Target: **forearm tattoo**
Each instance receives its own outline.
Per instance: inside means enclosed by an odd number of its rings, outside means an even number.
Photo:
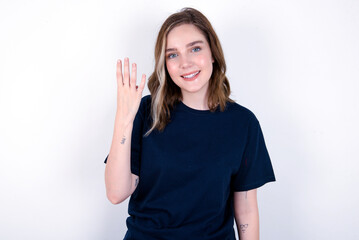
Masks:
[[[242,233],[246,233],[245,232],[248,226],[248,224],[240,224],[240,230]]]
[[[124,144],[126,139],[124,135],[121,141],[121,144]]]
[[[139,178],[136,178],[135,183],[135,188],[138,184],[139,180]]]

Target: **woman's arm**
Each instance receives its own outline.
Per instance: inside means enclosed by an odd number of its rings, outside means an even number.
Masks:
[[[257,201],[257,189],[247,191],[239,192],[234,192],[234,205],[235,217],[239,238],[242,240],[259,240],[259,217]]]
[[[130,77],[129,59],[126,57],[124,64],[124,76],[122,73],[122,63],[120,59],[117,62],[116,74],[117,78],[117,107],[114,131],[112,143],[105,170],[105,176],[106,194],[111,203],[116,204],[123,202],[126,199],[132,194],[137,186],[139,179],[139,177],[131,172],[131,142],[134,120],[139,109],[142,97],[142,92],[145,85],[145,75],[142,75],[142,79],[140,85],[137,90],[136,81],[137,68],[136,64],[132,64],[132,72]]]

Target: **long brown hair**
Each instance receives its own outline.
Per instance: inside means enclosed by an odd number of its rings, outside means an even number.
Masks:
[[[209,81],[208,92],[208,105],[211,112],[214,112],[219,105],[220,111],[224,111],[226,102],[235,102],[229,98],[230,92],[231,94],[229,81],[225,75],[226,67],[224,56],[220,42],[212,26],[207,18],[200,12],[193,8],[184,8],[178,12],[171,15],[166,19],[159,31],[155,47],[155,69],[149,78],[148,83],[148,87],[151,94],[151,114],[153,122],[151,127],[145,135],[148,136],[152,130],[157,129],[161,132],[170,121],[170,112],[173,108],[182,98],[181,90],[171,79],[166,67],[165,60],[165,52],[167,37],[168,33],[174,28],[182,24],[192,24],[202,31],[209,44],[214,61],[213,66],[213,71]]]

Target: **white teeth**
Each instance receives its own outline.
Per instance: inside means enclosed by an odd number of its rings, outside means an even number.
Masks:
[[[191,78],[198,74],[199,72],[200,71],[197,72],[186,76],[182,76],[185,78]]]

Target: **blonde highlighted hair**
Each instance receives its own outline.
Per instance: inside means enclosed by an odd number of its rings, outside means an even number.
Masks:
[[[170,112],[173,108],[182,98],[181,90],[171,79],[167,70],[165,60],[165,52],[167,37],[168,33],[174,28],[183,24],[192,24],[202,31],[209,44],[214,61],[213,66],[213,71],[209,81],[208,92],[208,105],[211,112],[214,112],[219,105],[220,111],[224,111],[227,102],[235,102],[229,96],[231,92],[229,82],[225,74],[226,70],[226,65],[222,48],[219,40],[212,26],[207,18],[200,12],[193,8],[184,8],[178,12],[171,15],[166,19],[159,31],[155,47],[155,68],[148,81],[148,87],[151,94],[151,109],[152,125],[144,136],[147,136],[155,129],[162,131],[170,121]]]

